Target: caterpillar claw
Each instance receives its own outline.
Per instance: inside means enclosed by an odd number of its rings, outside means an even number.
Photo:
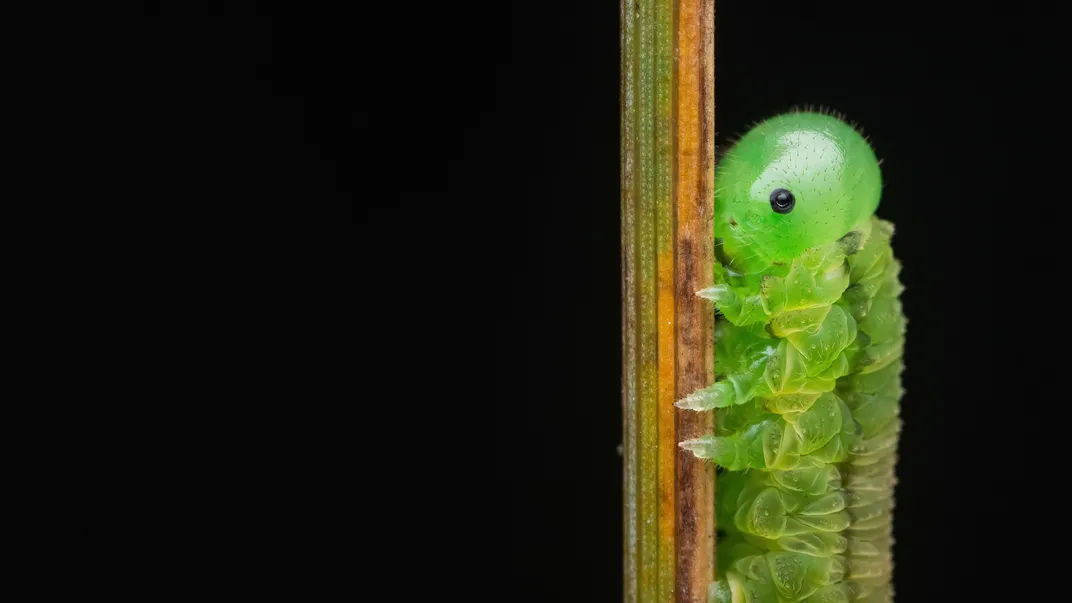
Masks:
[[[707,388],[698,390],[674,403],[675,407],[686,410],[703,411],[709,411],[714,409],[727,407],[734,404],[736,397],[733,385],[725,381],[720,381]]]
[[[696,292],[696,295],[717,305],[732,303],[736,297],[727,285],[722,284],[706,288]]]
[[[701,459],[714,459],[724,453],[724,443],[721,438],[713,436],[707,436],[699,438],[688,440],[679,443],[679,447],[692,452],[695,457]]]

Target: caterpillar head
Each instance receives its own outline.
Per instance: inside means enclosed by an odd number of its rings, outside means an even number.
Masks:
[[[800,255],[805,249],[834,242],[868,220],[878,207],[881,187],[879,163],[867,140],[851,126],[837,117],[817,112],[799,112],[781,115],[757,124],[734,145],[719,164],[716,180],[715,212],[716,216],[715,235],[723,239],[727,252],[739,257],[747,256],[760,265],[787,263]]]

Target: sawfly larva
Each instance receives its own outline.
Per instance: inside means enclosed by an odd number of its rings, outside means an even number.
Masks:
[[[709,589],[709,600],[719,603],[875,603],[892,601],[892,515],[895,459],[901,423],[899,413],[905,321],[900,300],[899,264],[890,247],[893,225],[874,216],[882,187],[879,163],[868,141],[850,124],[826,112],[804,111],[783,114],[756,125],[729,149],[716,168],[714,285],[698,293],[716,306],[716,382],[676,403],[681,408],[716,412],[716,433],[680,445],[718,466],[716,510],[719,532],[717,579]]]

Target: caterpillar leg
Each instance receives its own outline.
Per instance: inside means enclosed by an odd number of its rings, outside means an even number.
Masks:
[[[738,326],[720,319],[716,324],[715,340],[716,382],[711,386],[696,391],[676,403],[676,407],[698,411],[705,411],[717,408],[725,408],[746,403],[756,396],[764,394],[764,376],[769,358],[776,353],[777,342],[764,332]]]
[[[803,410],[779,414],[763,411],[758,400],[750,407],[728,416],[717,428],[716,434],[682,442],[680,446],[702,459],[709,459],[732,472],[752,468],[770,470],[791,470],[800,467],[802,462],[827,464],[846,460],[858,434],[858,428],[844,402],[833,392],[798,398],[810,402]]]
[[[771,274],[766,275],[759,281],[759,291],[763,305],[769,316],[775,317],[836,304],[850,284],[850,267],[846,259],[856,253],[865,237],[863,233],[853,232],[832,244],[809,249],[793,261],[784,275],[778,276]]]
[[[871,228],[868,222],[858,231],[851,232],[833,243],[808,249],[778,275],[771,273],[754,282],[731,271],[727,266],[730,262],[720,262],[715,265],[715,283],[712,287],[699,291],[697,295],[714,303],[720,313],[735,325],[744,326],[767,323],[773,316],[776,320],[791,321],[808,316],[808,311],[836,303],[849,285],[849,269],[845,259],[856,253],[867,239]],[[796,316],[792,314],[805,310],[803,315]],[[813,325],[818,322],[812,317]],[[783,313],[791,316],[780,317]]]
[[[837,379],[847,372],[849,365],[845,351],[856,341],[857,331],[856,322],[848,311],[837,306],[823,308],[821,313],[806,311],[819,320],[816,324],[788,321],[781,326],[783,338],[760,336],[750,329],[722,322],[716,333],[716,358],[730,358],[735,360],[716,365],[716,382],[711,386],[696,391],[676,403],[679,408],[702,411],[744,404],[756,397],[774,397],[772,411],[782,413],[807,409],[787,406],[781,403],[798,404],[802,399],[789,394],[817,395],[833,389]]]
[[[763,386],[763,380],[766,367],[766,354],[760,358],[747,370],[730,374],[708,387],[696,391],[675,403],[678,408],[697,411],[706,411],[718,408],[724,408],[745,403],[751,400]]]

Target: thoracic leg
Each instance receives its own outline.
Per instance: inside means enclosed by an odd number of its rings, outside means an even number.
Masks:
[[[737,326],[725,320],[718,320],[716,324],[715,343],[716,381],[712,386],[697,391],[676,403],[679,408],[702,411],[743,404],[764,393],[764,375],[769,358],[775,354],[778,341],[761,331]]]
[[[803,328],[784,326],[780,338],[748,328],[736,326],[726,321],[719,321],[716,333],[716,382],[711,386],[695,392],[675,404],[680,408],[702,411],[744,404],[756,397],[788,397],[791,404],[798,401],[789,394],[805,395],[818,394],[833,390],[836,379],[844,375],[850,367],[846,352],[856,339],[857,331],[856,321],[845,308],[835,306],[824,308],[818,322]]]

